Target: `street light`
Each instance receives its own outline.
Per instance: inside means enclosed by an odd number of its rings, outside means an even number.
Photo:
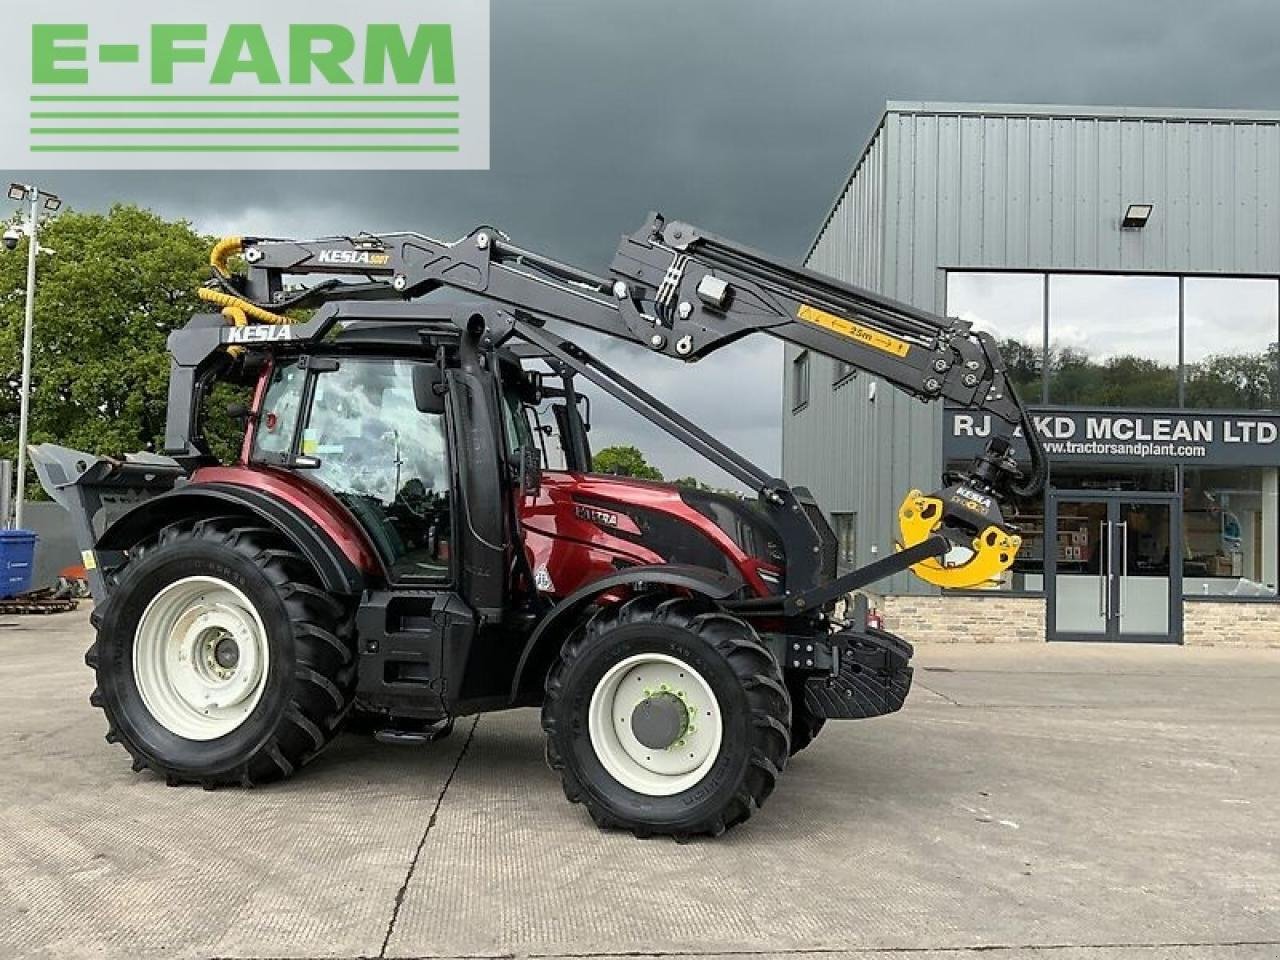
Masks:
[[[32,352],[32,333],[34,314],[36,270],[36,259],[38,248],[39,215],[42,203],[47,212],[55,212],[61,205],[61,200],[54,194],[41,191],[37,186],[11,182],[7,197],[16,202],[30,201],[29,247],[23,343],[19,433],[17,457],[17,478],[13,528],[22,529],[25,492],[27,445],[29,424]]]

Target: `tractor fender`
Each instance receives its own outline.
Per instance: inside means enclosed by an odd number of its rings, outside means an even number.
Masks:
[[[248,487],[210,483],[187,485],[153,497],[123,514],[105,530],[95,546],[101,550],[124,550],[167,526],[184,518],[203,515],[224,515],[229,512],[250,515],[278,530],[313,567],[327,592],[348,595],[360,594],[364,585],[363,575],[332,539],[300,511],[289,504]]]
[[[629,567],[586,584],[551,608],[527,639],[516,667],[511,689],[511,704],[517,702],[524,673],[534,653],[559,640],[564,626],[576,623],[582,613],[602,595],[618,588],[638,589],[660,585],[681,589],[718,601],[727,599],[743,589],[745,583],[737,576],[701,566],[674,564],[656,564]]]

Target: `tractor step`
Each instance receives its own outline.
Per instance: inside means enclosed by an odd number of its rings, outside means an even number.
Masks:
[[[910,644],[893,634],[874,628],[863,630],[846,630],[833,634],[830,639],[833,665],[837,667],[829,676],[811,677],[804,682],[805,706],[815,715],[832,719],[863,719],[892,713],[901,709],[910,689],[912,678],[910,659],[914,651]]]
[[[412,730],[387,728],[375,731],[374,736],[377,741],[384,744],[399,746],[418,746],[434,742],[446,738],[453,730],[453,719],[445,719],[425,728]]]

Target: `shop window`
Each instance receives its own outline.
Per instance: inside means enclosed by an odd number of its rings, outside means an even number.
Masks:
[[[1048,279],[1049,401],[1055,404],[1128,407],[1174,407],[1178,401],[1179,325],[1179,286],[1177,278],[1160,276],[1054,275]]]
[[[1009,592],[1025,592],[1038,593],[1043,590],[1045,531],[1045,506],[1043,495],[1032,498],[1013,497],[1001,507],[1005,521],[1017,527],[1023,542],[1011,570],[1007,572],[999,583],[985,589]],[[948,465],[949,471],[960,472],[967,471],[973,464],[955,462]],[[951,559],[957,561],[962,559],[959,555]]]
[[[1188,277],[1184,282],[1184,402],[1186,407],[1226,409],[1276,409],[1280,398],[1277,340],[1280,335],[1280,291],[1275,280],[1218,277]]]
[[[1127,491],[1174,492],[1177,488],[1176,470],[1172,466],[1106,465],[1091,463],[1059,463],[1052,467],[1052,485],[1061,490],[1106,491],[1123,492]]]
[[[953,272],[947,276],[947,314],[971,322],[976,330],[988,333],[995,337],[1016,390],[1024,402],[1041,403],[1044,332],[1044,274],[1034,273]]]
[[[792,402],[793,412],[805,407],[809,400],[810,378],[810,354],[806,350],[794,359],[792,367]]]
[[[1188,470],[1184,473],[1183,516],[1183,588],[1185,596],[1275,597],[1277,592],[1277,535],[1280,530],[1280,516],[1277,512],[1277,470],[1272,468],[1250,468],[1231,470]]]
[[[833,513],[831,517],[838,544],[838,551],[837,558],[839,567],[842,572],[856,568],[857,564],[856,543],[856,513]]]

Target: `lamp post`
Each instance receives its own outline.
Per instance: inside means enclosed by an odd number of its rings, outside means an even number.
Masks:
[[[11,183],[8,193],[9,198],[17,202],[30,201],[29,242],[20,396],[20,415],[17,460],[17,476],[13,523],[14,528],[22,529],[25,494],[27,447],[29,425],[31,376],[36,269],[36,260],[38,249],[39,215],[41,208],[54,213],[61,205],[61,199],[32,185]]]

